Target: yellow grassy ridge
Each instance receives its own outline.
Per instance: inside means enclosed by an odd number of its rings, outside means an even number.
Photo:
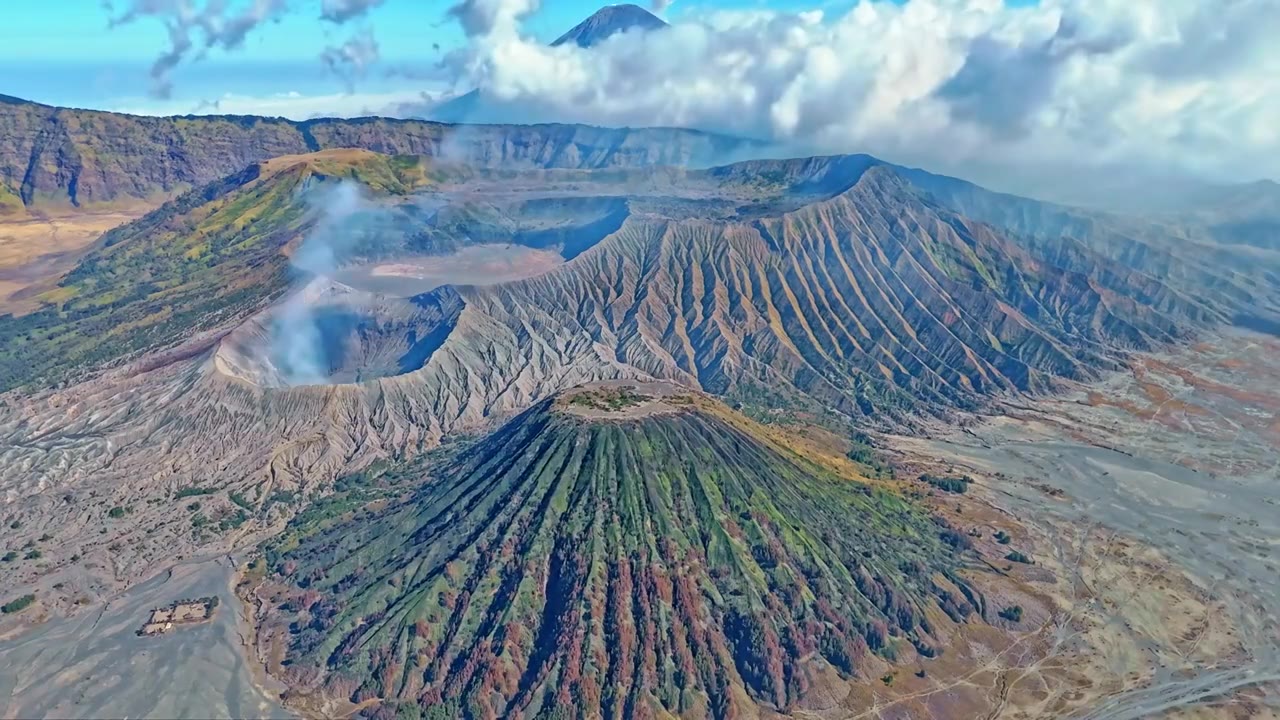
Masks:
[[[388,155],[362,149],[345,148],[319,151],[314,153],[280,156],[261,163],[261,181],[291,172],[303,178],[311,175],[335,178],[348,178],[356,180],[376,192],[404,194],[430,186],[433,182],[425,157],[410,155]]]

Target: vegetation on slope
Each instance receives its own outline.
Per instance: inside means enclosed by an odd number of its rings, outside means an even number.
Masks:
[[[293,589],[284,605],[292,619],[291,680],[360,702],[377,700],[386,714],[401,705],[442,708],[469,717],[508,715],[584,717],[671,713],[732,718],[748,704],[787,709],[805,697],[822,659],[843,676],[857,676],[866,654],[939,653],[936,624],[946,616],[961,622],[973,612],[973,592],[953,574],[957,552],[940,537],[946,532],[898,495],[837,476],[760,436],[749,421],[706,402],[671,414],[590,423],[555,411],[546,403],[528,411],[465,454],[444,478],[388,509],[354,511],[347,522],[317,524],[267,551],[271,565]]]
[[[23,610],[35,602],[35,596],[32,594],[27,594],[6,603],[0,607],[0,613],[8,614],[17,613]]]
[[[224,325],[253,311],[285,291],[290,280],[286,251],[304,236],[315,219],[305,193],[316,184],[343,178],[356,180],[383,194],[405,194],[429,182],[422,159],[379,155],[358,150],[278,159],[251,168],[187,194],[136,221],[107,233],[92,252],[53,289],[42,295],[43,309],[21,317],[0,316],[0,391],[35,382],[56,382],[76,372],[149,349],[169,346],[195,332]]]

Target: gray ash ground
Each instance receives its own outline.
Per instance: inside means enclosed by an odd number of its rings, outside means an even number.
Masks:
[[[0,642],[0,715],[7,717],[111,718],[292,718],[258,683],[241,644],[248,630],[242,623],[232,585],[235,568],[232,559],[225,557],[181,564],[104,604],[69,618],[52,620],[16,638]],[[161,636],[140,637],[136,630],[154,608],[184,597],[219,596],[221,607],[210,622],[178,628]]]
[[[1157,669],[1148,681],[1101,699],[1071,717],[1114,720],[1154,717],[1182,710],[1234,703],[1238,693],[1250,694],[1246,717],[1271,717],[1280,712],[1280,465],[1280,351],[1280,340],[1242,332],[1163,356],[1139,357],[1131,376],[1122,374],[1077,394],[1009,406],[1009,416],[924,441],[903,438],[901,447],[988,474],[995,504],[1013,516],[1055,525],[1048,533],[1059,551],[1073,543],[1060,529],[1075,533],[1098,529],[1157,549],[1200,587],[1219,610],[1206,620],[1217,628],[1231,627],[1241,649],[1212,663],[1196,660],[1192,642],[1180,661]],[[1121,618],[1122,608],[1107,607],[1112,626],[1132,636],[1135,646],[1154,656],[1159,649]]]

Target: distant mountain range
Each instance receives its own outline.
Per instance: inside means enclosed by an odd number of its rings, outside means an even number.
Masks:
[[[337,148],[359,148],[385,153],[430,156],[487,167],[594,168],[675,165],[705,166],[737,157],[758,144],[705,132],[675,129],[608,129],[570,125],[507,125],[455,127],[436,122],[377,118],[311,120],[302,122],[249,116],[148,117],[53,107],[0,96],[0,216],[20,216],[30,211],[157,204],[183,191],[215,181],[273,157]]]

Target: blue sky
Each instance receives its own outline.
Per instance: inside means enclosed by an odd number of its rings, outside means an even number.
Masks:
[[[0,12],[0,93],[53,104],[116,109],[144,104],[149,87],[148,66],[167,46],[166,29],[153,17],[108,29],[108,13],[101,0],[9,0]],[[445,20],[448,3],[425,0],[388,0],[365,18],[340,27],[320,20],[320,0],[292,0],[289,13],[280,21],[257,27],[238,51],[213,50],[206,59],[179,67],[174,73],[175,103],[194,104],[230,93],[253,95],[294,92],[306,94],[343,92],[342,81],[326,72],[316,58],[326,46],[341,44],[356,28],[373,27],[381,51],[381,67],[429,67],[438,54],[433,44],[447,49],[463,42],[457,24]],[[565,0],[548,0],[525,27],[539,37],[551,40],[598,8],[597,4]],[[412,81],[385,77],[385,72],[372,72],[359,91],[374,93],[408,89]],[[699,7],[756,7],[759,3],[734,3],[730,0],[701,0]],[[669,14],[677,17],[684,9],[677,3]],[[773,7],[795,5],[789,0],[780,0]],[[118,13],[129,0],[115,0]]]
[[[374,29],[382,60],[359,86],[359,92],[373,94],[417,91],[423,83],[386,75],[387,68],[429,68],[438,55],[435,44],[447,49],[463,42],[458,25],[445,19],[449,3],[430,0],[387,0],[364,18],[339,27],[320,19],[320,0],[291,0],[285,18],[256,28],[237,51],[212,50],[203,60],[181,64],[173,74],[173,100],[160,104],[147,97],[150,86],[148,67],[169,44],[163,23],[152,17],[109,29],[103,0],[8,0],[0,13],[0,93],[52,104],[122,110],[190,112],[202,102],[233,94],[258,97],[287,93],[310,95],[343,93],[343,81],[326,72],[316,58],[326,46],[341,44],[354,31],[365,26]],[[800,10],[821,7],[831,10],[846,10],[855,0],[678,0],[667,11],[668,18],[711,9],[751,9]],[[577,0],[546,0],[524,28],[548,42],[603,5]],[[118,14],[130,0],[115,0]],[[248,0],[231,0],[233,7],[244,5]]]

